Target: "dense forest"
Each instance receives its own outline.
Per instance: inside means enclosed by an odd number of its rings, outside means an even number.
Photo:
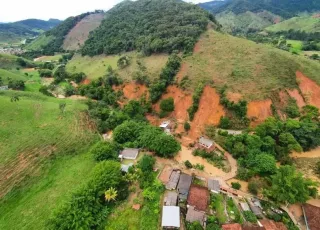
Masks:
[[[147,55],[152,53],[169,52],[176,50],[188,52],[192,50],[195,43],[200,34],[205,30],[210,20],[215,22],[214,17],[197,6],[180,1],[170,0],[141,0],[136,2],[128,1],[119,4],[107,13],[107,17],[101,24],[89,37],[82,50],[82,54],[92,56],[100,54],[114,54],[137,49]]]

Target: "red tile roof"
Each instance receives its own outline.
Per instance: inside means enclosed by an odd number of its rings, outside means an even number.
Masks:
[[[240,224],[236,223],[237,224],[228,224],[222,225],[222,230],[242,230],[242,228]]]
[[[205,187],[204,187],[197,185],[191,185],[190,192],[189,190],[188,200],[187,198],[188,205],[194,206],[196,210],[202,211],[206,211],[208,207],[208,204],[210,195],[208,189]]]
[[[309,204],[305,204],[304,206],[303,204],[304,211],[305,209],[305,214],[307,219],[308,225],[311,230],[320,230],[320,208]]]
[[[282,223],[278,222],[275,222],[271,220],[263,219],[265,220],[260,220],[260,222],[266,230],[287,230],[286,226]]]

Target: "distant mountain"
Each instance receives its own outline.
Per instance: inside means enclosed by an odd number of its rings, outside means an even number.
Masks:
[[[227,32],[237,33],[255,31],[259,31],[271,25],[292,17],[293,17],[302,12],[315,12],[320,10],[320,0],[227,0],[225,1],[215,1],[199,4],[199,6],[215,14],[218,20]]]
[[[36,19],[25,19],[27,20],[23,20],[11,23],[1,23],[0,26],[0,43],[14,43],[26,38],[36,36],[43,32],[51,29],[58,25],[61,21],[57,19],[51,19],[47,21]]]

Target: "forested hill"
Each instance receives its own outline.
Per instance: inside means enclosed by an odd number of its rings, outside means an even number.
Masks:
[[[82,50],[82,54],[92,56],[100,54],[116,54],[124,51],[139,50],[147,54],[162,52],[171,52],[175,50],[184,51],[191,51],[200,35],[206,28],[210,20],[215,21],[213,16],[199,7],[182,1],[174,0],[141,0],[137,1],[125,1],[119,4],[107,12],[107,16],[101,24],[89,37]]]
[[[314,12],[320,10],[320,0],[226,0],[224,4],[212,4],[212,2],[204,3],[200,4],[200,6],[209,10],[214,13],[221,13],[225,11],[230,11],[236,14],[244,13],[248,11],[256,13],[256,12],[267,11],[280,16],[284,18],[289,18],[294,16],[298,13],[307,11],[308,12]]]

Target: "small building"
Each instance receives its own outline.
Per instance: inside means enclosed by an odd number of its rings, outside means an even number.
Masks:
[[[166,129],[170,129],[171,125],[170,127],[171,122],[169,121],[165,121],[161,123],[159,127],[164,130]]]
[[[261,208],[255,205],[251,202],[249,202],[249,205],[252,211],[257,217],[262,218],[263,218],[263,214]]]
[[[192,181],[192,176],[191,176],[187,174],[182,173],[180,177],[180,179],[178,184],[177,189],[179,193],[179,200],[182,201],[187,199],[188,197],[189,191]]]
[[[208,207],[208,203],[210,196],[209,192],[207,188],[199,185],[192,185],[190,188],[189,194],[188,197],[187,202],[189,206],[193,206],[195,209],[196,210],[202,211],[206,211]]]
[[[133,166],[133,163],[131,163],[127,165],[123,164],[121,164],[121,171],[127,173],[128,173],[129,168]]]
[[[237,223],[232,223],[234,224],[226,224],[222,225],[222,230],[242,230],[242,226],[241,225]]]
[[[211,192],[219,194],[217,193],[220,193],[220,184],[219,180],[212,179],[208,179],[208,188]]]
[[[180,171],[178,170],[173,170],[170,176],[168,183],[166,185],[166,189],[171,190],[175,190],[177,187],[179,181],[180,175]]]
[[[167,206],[175,206],[177,205],[178,195],[176,191],[168,191],[164,199],[164,205]]]
[[[249,206],[248,203],[244,202],[240,202],[240,206],[243,211],[251,211]]]
[[[126,148],[120,152],[119,157],[119,158],[123,159],[127,159],[134,160],[136,159],[139,153],[139,149],[130,148]]]
[[[206,221],[206,216],[205,212],[201,211],[197,211],[193,206],[189,206],[187,212],[186,217],[186,221],[192,223],[198,221],[199,221],[202,226],[204,226]]]
[[[210,149],[214,147],[214,142],[211,140],[204,137],[200,137],[199,140],[199,145],[207,149]]]
[[[162,228],[166,229],[167,228],[173,229],[176,228],[180,228],[180,207],[176,206],[163,206],[162,219]]]
[[[4,91],[9,89],[7,85],[5,86],[0,86],[0,91]]]

